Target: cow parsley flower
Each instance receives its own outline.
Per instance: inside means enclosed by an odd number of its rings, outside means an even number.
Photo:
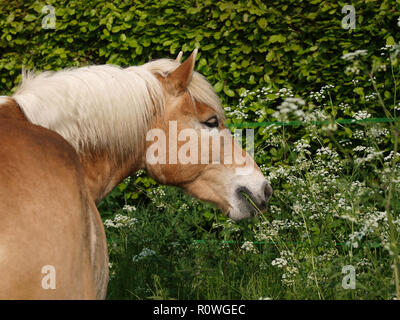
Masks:
[[[144,248],[138,255],[134,255],[132,259],[133,262],[137,262],[146,258],[150,256],[152,256],[156,254],[156,252],[155,251],[148,248]]]
[[[345,54],[341,57],[344,60],[353,60],[358,57],[367,55],[368,51],[366,50],[356,50],[356,51]]]
[[[359,111],[355,113],[354,113],[353,117],[357,120],[361,120],[366,119],[371,117],[371,114],[366,111]]]
[[[257,253],[257,251],[253,243],[254,242],[249,241],[245,241],[241,247],[241,249],[242,249],[248,252]]]
[[[127,212],[131,212],[136,211],[136,207],[134,206],[129,205],[125,205],[123,208],[123,210]]]
[[[104,226],[105,224],[106,228],[115,228],[117,229],[127,227],[129,228],[134,226],[137,222],[138,220],[135,218],[131,218],[127,216],[119,214],[118,214],[113,218],[115,219],[108,219],[104,221]]]

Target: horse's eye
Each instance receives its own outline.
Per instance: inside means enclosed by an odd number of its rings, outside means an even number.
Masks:
[[[216,128],[220,125],[219,124],[217,116],[212,116],[212,117],[207,120],[208,121],[203,122],[207,127],[212,128]]]

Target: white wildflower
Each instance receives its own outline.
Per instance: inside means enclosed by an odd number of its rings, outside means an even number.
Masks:
[[[132,262],[137,262],[141,260],[146,258],[147,257],[155,255],[156,253],[155,251],[148,248],[144,248],[138,255],[134,255],[132,259],[134,261]]]
[[[108,219],[104,221],[104,225],[108,228],[115,228],[132,227],[136,224],[138,220],[135,218],[131,218],[127,216],[119,214],[115,214],[117,215],[113,218],[115,219]]]
[[[136,207],[134,206],[129,205],[125,205],[123,208],[124,211],[131,212],[136,211]]]
[[[368,51],[366,50],[357,50],[354,52],[350,52],[346,54],[344,54],[341,58],[344,60],[352,60],[360,56],[364,56],[367,55]]]
[[[254,242],[249,241],[245,241],[241,247],[241,249],[242,249],[248,252],[257,253],[257,251],[253,243]]]

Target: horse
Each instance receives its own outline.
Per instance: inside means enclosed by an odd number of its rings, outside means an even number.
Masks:
[[[234,139],[225,125],[224,112],[217,94],[206,78],[194,70],[197,48],[185,61],[181,63],[182,53],[175,59],[154,60],[142,65],[123,68],[113,65],[97,65],[37,73],[24,72],[22,82],[12,96],[0,97],[0,299],[105,299],[108,281],[108,254],[104,226],[96,206],[120,182],[140,169],[145,169],[150,176],[160,183],[180,187],[192,196],[215,204],[234,220],[249,218],[255,214],[254,203],[263,213],[273,190],[253,159]],[[177,151],[187,143],[188,132],[200,133],[208,138],[219,134],[217,154],[223,156],[229,148],[240,155],[247,161],[214,161],[210,143],[195,144],[197,155],[190,161],[173,161]],[[151,130],[165,134],[164,138],[147,135]],[[153,161],[158,156],[163,156],[167,161]],[[237,169],[252,168],[244,174]],[[193,141],[202,142],[199,134]],[[162,142],[168,147],[162,150]],[[149,156],[149,149],[155,151]],[[178,135],[172,134],[173,128]]]

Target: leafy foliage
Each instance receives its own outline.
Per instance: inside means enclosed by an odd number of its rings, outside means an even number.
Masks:
[[[368,48],[372,53],[386,44],[393,44],[397,26],[396,0],[374,1],[353,1],[356,10],[357,24],[356,30],[344,30],[341,25],[343,2],[315,0],[301,2],[290,0],[270,1],[266,4],[258,0],[225,1],[217,2],[209,0],[198,1],[190,0],[177,1],[167,0],[160,1],[138,0],[133,1],[119,0],[111,2],[101,0],[75,1],[15,1],[0,2],[0,50],[1,94],[9,94],[19,81],[22,66],[28,69],[54,69],[91,64],[113,63],[123,66],[141,64],[151,59],[174,56],[181,50],[188,52],[197,47],[201,48],[196,69],[206,76],[226,103],[237,102],[241,88],[272,86],[287,86],[295,88],[296,92],[318,90],[321,85],[335,81],[338,87],[335,93],[352,98],[354,103],[357,97],[352,94],[353,89],[345,86],[349,79],[344,73],[344,63],[338,59],[345,52]],[[48,4],[54,6],[57,20],[55,30],[42,28],[42,21],[48,12],[42,13],[43,6]]]

